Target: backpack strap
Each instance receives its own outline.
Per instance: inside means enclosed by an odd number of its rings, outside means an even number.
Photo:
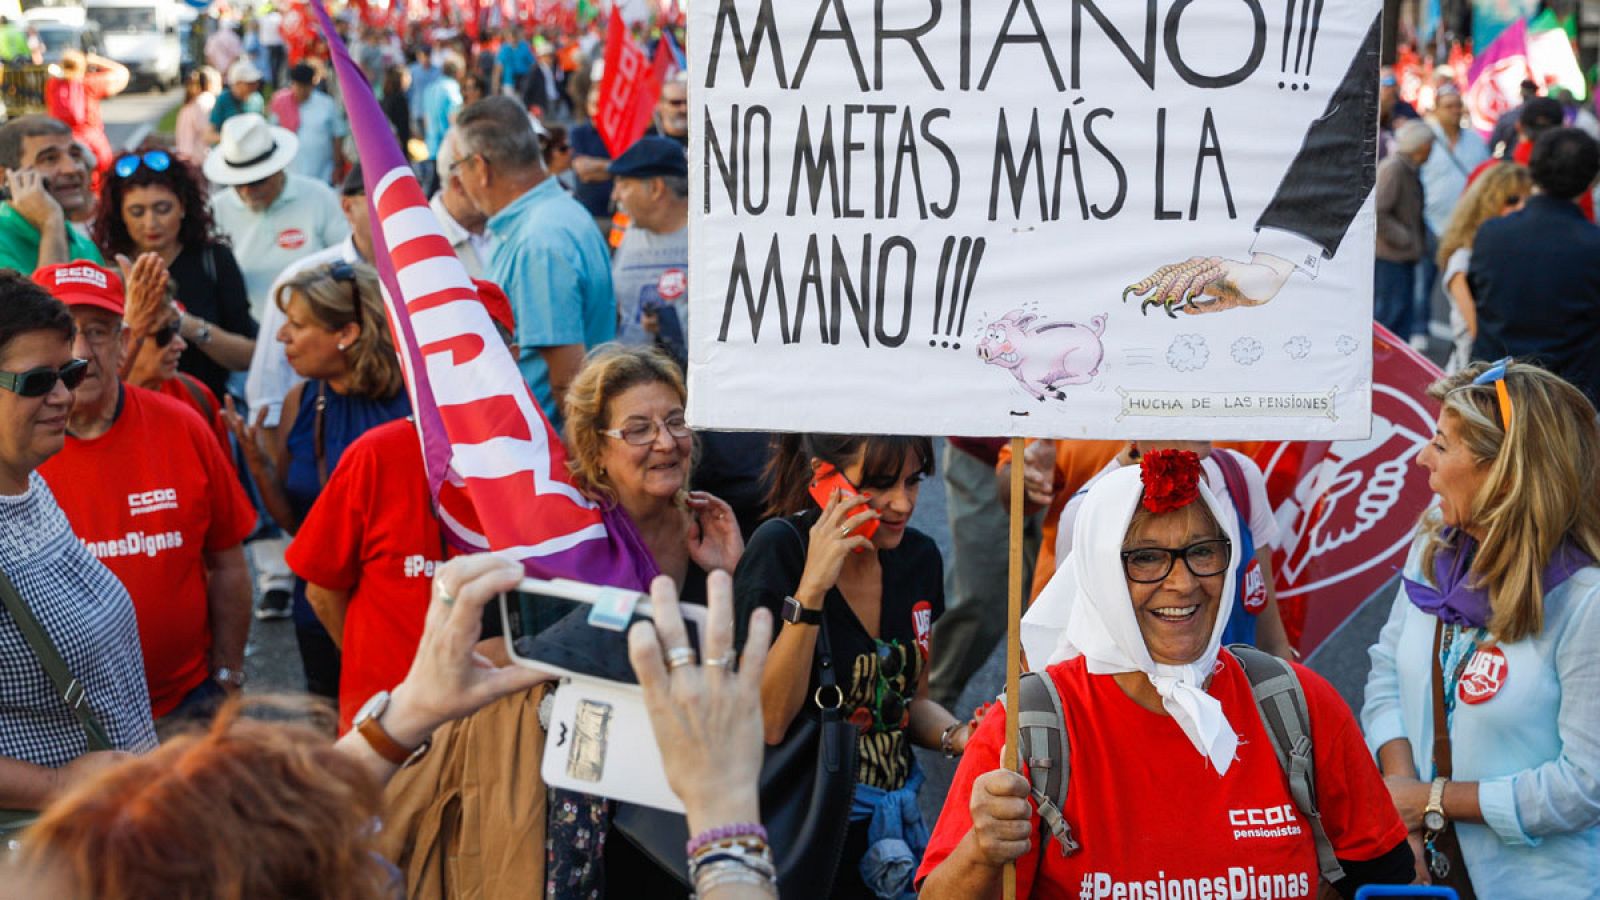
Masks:
[[[218,415],[208,390],[197,380],[186,373],[179,372],[175,375],[180,384],[184,387],[201,411],[208,424]]]
[[[1229,450],[1224,449],[1217,449],[1209,457],[1216,462],[1230,496],[1231,502],[1240,515],[1247,527],[1251,519],[1251,501],[1247,483],[1242,467]]]
[[[1262,720],[1287,780],[1293,801],[1311,828],[1316,847],[1321,878],[1331,883],[1344,879],[1345,875],[1322,823],[1316,800],[1315,764],[1308,706],[1304,689],[1289,662],[1247,645],[1233,644],[1227,648],[1241,664],[1250,683]]]
[[[1018,715],[1020,758],[1027,762],[1031,793],[1041,817],[1041,829],[1052,837],[1062,849],[1063,856],[1071,855],[1080,849],[1063,814],[1067,794],[1070,771],[1070,747],[1059,693],[1053,681],[1044,672],[1023,673],[1019,683],[1019,708]]]

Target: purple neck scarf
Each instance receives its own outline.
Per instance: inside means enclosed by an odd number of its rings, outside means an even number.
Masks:
[[[1449,542],[1435,554],[1433,584],[1403,578],[1410,601],[1421,610],[1449,624],[1479,628],[1486,627],[1491,613],[1488,591],[1472,585],[1469,570],[1478,546],[1475,539],[1457,529],[1447,529],[1444,537]],[[1562,542],[1543,571],[1543,589],[1548,594],[1579,570],[1594,563],[1594,559],[1570,542]]]

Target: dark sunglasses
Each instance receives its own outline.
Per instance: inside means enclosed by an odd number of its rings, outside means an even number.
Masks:
[[[167,171],[171,167],[172,157],[164,150],[151,150],[142,154],[128,154],[117,159],[114,166],[114,170],[117,176],[124,178],[130,177],[139,169],[141,164],[153,172],[159,173]]]
[[[168,324],[150,334],[150,338],[158,348],[166,348],[171,342],[179,333],[179,324],[174,322],[169,322]]]
[[[21,373],[0,372],[0,388],[17,394],[22,397],[35,398],[50,394],[59,379],[69,390],[75,389],[83,380],[87,373],[88,361],[81,359],[75,359],[58,369],[47,366],[38,367]]]

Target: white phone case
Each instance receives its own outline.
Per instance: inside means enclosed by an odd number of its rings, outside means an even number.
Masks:
[[[582,678],[563,681],[555,690],[541,773],[547,785],[683,814],[683,804],[669,786],[639,686]]]

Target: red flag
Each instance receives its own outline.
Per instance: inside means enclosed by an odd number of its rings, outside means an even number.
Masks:
[[[595,124],[612,157],[618,157],[647,131],[657,101],[667,60],[659,52],[654,65],[631,39],[615,5],[611,12],[606,43],[603,77]]]
[[[1267,476],[1269,496],[1284,538],[1272,557],[1279,605],[1292,642],[1305,655],[1314,651],[1368,599],[1400,571],[1420,516],[1433,499],[1426,472],[1416,464],[1416,456],[1431,438],[1440,406],[1425,395],[1427,387],[1443,373],[1400,339],[1375,324],[1373,333],[1374,379],[1371,438],[1363,441],[1327,442],[1272,442],[1262,445],[1253,456]]]

